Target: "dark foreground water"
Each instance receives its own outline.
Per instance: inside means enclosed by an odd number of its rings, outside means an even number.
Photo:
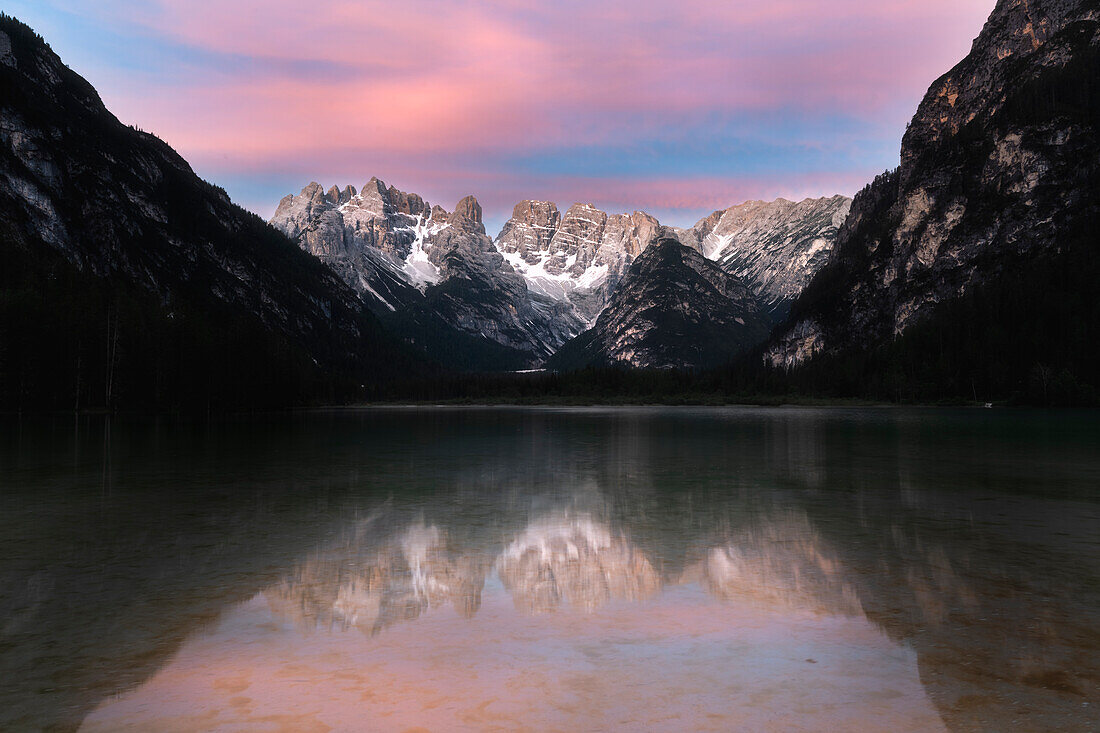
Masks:
[[[471,409],[346,411],[201,424],[133,419],[7,420],[0,428],[0,730],[178,731],[469,730],[1100,730],[1100,418],[1094,413],[1033,413],[986,410],[642,409]]]

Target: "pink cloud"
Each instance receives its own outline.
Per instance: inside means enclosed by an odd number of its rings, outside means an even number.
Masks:
[[[790,0],[715,2],[708,0],[642,0],[633,3],[501,0],[474,2],[316,0],[312,2],[241,0],[151,0],[143,4],[106,0],[79,10],[99,23],[128,29],[198,53],[285,62],[196,74],[179,67],[170,80],[139,76],[102,92],[123,119],[153,131],[206,167],[268,170],[315,169],[314,179],[353,165],[363,179],[387,166],[422,189],[443,184],[449,159],[467,160],[462,180],[502,178],[468,163],[483,156],[558,146],[600,146],[673,135],[708,116],[722,118],[787,111],[805,118],[845,115],[865,120],[885,134],[896,135],[928,85],[964,55],[992,6],[992,0],[903,0],[895,2]],[[635,185],[639,207],[696,193],[695,208],[702,208],[706,190],[742,190],[687,170],[675,186],[680,193],[653,194],[668,183],[667,173],[654,174],[652,182],[617,184],[622,197]],[[516,175],[517,193],[558,186],[548,178]],[[833,185],[886,165],[858,160],[850,171],[837,171]],[[317,64],[316,71],[294,77],[278,71],[287,64]],[[572,178],[579,200],[587,179]]]

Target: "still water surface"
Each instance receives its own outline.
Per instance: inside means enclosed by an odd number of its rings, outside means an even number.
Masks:
[[[380,409],[195,423],[129,419],[7,420],[0,433],[0,730],[172,731],[479,730],[1100,730],[1100,416],[1094,413],[916,409]]]

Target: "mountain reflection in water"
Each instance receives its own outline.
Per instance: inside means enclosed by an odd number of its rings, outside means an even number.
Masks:
[[[393,530],[382,513],[358,525],[349,537],[297,564],[285,579],[263,592],[273,613],[305,630],[315,627],[346,629],[354,627],[373,636],[394,623],[415,620],[428,609],[450,604],[463,616],[470,617],[479,609],[487,575],[493,570],[518,610],[531,614],[551,612],[563,605],[589,613],[613,600],[640,601],[654,597],[664,586],[698,582],[713,598],[817,613],[853,616],[862,612],[855,588],[844,580],[844,569],[804,516],[788,510],[703,551],[702,556],[673,578],[662,578],[647,557],[621,532],[589,515],[564,512],[536,518],[506,542],[461,546],[449,542],[447,529],[419,522]]]
[[[1093,415],[883,410],[442,410],[329,413],[298,417],[277,425],[167,426],[153,440],[144,426],[113,425],[110,445],[91,425],[95,453],[51,427],[0,435],[0,481],[17,517],[0,520],[5,624],[0,630],[0,729],[52,725],[93,730],[283,725],[398,729],[402,726],[567,729],[586,723],[603,728],[1007,729],[1091,730],[1100,722],[1100,545],[1098,422]],[[58,444],[76,457],[60,469]]]

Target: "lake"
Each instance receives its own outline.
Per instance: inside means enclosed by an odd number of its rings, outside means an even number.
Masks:
[[[166,731],[485,730],[1100,730],[1100,416],[1093,412],[916,409],[702,408],[388,408],[192,421],[117,417],[3,418],[0,431],[0,730]]]

